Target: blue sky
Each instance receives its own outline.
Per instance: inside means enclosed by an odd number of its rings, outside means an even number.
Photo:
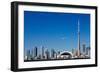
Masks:
[[[90,44],[90,14],[81,14],[77,13],[79,14],[73,13],[62,13],[46,12],[36,12],[28,11],[24,11],[24,48],[27,49],[31,49],[36,46],[39,48],[42,46],[46,47],[44,48],[52,49],[52,48],[56,50],[61,50],[59,51],[67,50],[69,51],[73,49],[71,48],[77,48],[77,39],[78,35],[77,37],[78,25],[77,27],[78,23],[78,19],[79,20],[80,26],[80,39],[81,47],[82,49],[82,44],[86,44],[86,46],[89,46]]]

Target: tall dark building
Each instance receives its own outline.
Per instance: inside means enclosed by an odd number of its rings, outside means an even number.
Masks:
[[[50,54],[48,50],[48,48],[45,52],[46,56],[46,59],[50,59]]]
[[[83,53],[86,54],[86,46],[87,45],[83,44]]]
[[[34,57],[37,57],[38,55],[38,48],[36,46],[34,49]]]
[[[51,58],[54,58],[55,56],[55,50],[53,48],[51,51]]]
[[[45,57],[44,55],[45,51],[44,53],[44,47],[42,45],[42,59],[46,58]]]
[[[87,47],[86,50],[86,55],[90,56],[90,47]]]

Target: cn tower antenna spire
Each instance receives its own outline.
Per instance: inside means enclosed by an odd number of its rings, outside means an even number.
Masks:
[[[80,24],[78,19],[78,33],[80,33]]]
[[[80,23],[78,19],[78,50],[77,48],[78,54],[77,54],[79,58],[80,56]]]

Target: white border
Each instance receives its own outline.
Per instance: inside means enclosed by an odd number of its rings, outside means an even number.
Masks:
[[[58,66],[65,66],[78,65],[91,64],[95,64],[95,10],[93,9],[82,9],[74,8],[60,7],[56,7],[40,6],[31,6],[23,5],[19,5],[18,8],[18,22],[19,20],[18,25],[18,34],[19,32],[18,37],[18,42],[19,40],[18,45],[18,68],[36,68],[36,67],[38,68],[43,67]],[[91,46],[91,59],[87,59],[83,60],[85,59],[79,60],[63,60],[51,61],[47,61],[43,62],[45,61],[31,62],[24,62],[24,12],[25,10],[30,11],[36,11],[51,12],[56,12],[71,13],[87,13],[91,14],[91,20],[90,18],[91,22],[91,30],[90,34],[91,36],[91,40],[90,38],[91,42],[90,44]]]

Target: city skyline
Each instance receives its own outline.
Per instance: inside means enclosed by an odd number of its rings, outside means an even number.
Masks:
[[[68,13],[61,13],[45,12],[38,12],[24,11],[24,37],[25,35],[24,39],[25,43],[24,41],[24,48],[27,49],[31,49],[36,46],[39,47],[43,46],[49,49],[51,48],[52,50],[52,48],[56,50],[62,51],[64,50],[71,51],[72,49],[76,49],[77,47],[77,39],[78,41],[77,36],[78,38],[77,34],[78,28],[77,29],[78,22],[78,20],[81,25],[80,26],[80,34],[81,32],[80,37],[80,46],[82,46],[82,44],[86,44],[86,46],[90,46],[90,15],[88,14],[84,14]]]
[[[77,49],[72,49],[72,51],[65,51],[67,50],[63,51],[58,51],[54,49],[49,50],[43,46],[40,48],[39,49],[36,45],[33,49],[29,50],[25,50],[24,53],[24,62],[37,61],[41,61],[54,60],[67,60],[80,59],[89,59],[92,57],[90,55],[91,51],[90,53],[91,49],[90,47],[85,45],[84,43],[81,49],[80,47],[81,51]]]

